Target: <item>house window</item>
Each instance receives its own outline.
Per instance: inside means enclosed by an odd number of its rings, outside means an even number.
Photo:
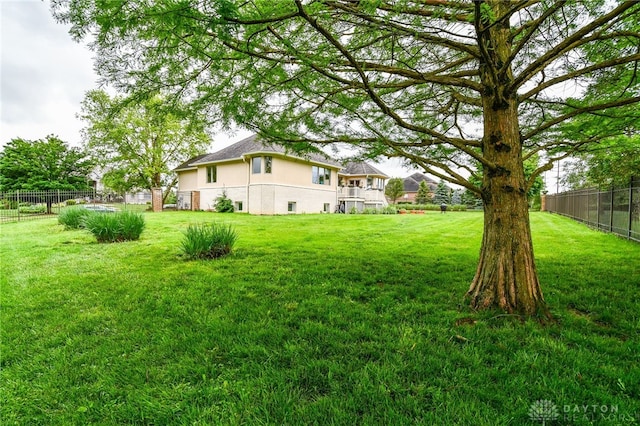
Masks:
[[[316,166],[312,166],[312,183],[317,184],[330,185],[331,169]]]
[[[373,186],[373,178],[371,177],[367,177],[367,182],[366,187],[368,188],[372,188]]]
[[[360,187],[360,180],[349,180],[349,186]]]
[[[238,201],[236,202],[235,203],[235,210],[238,211],[243,211],[243,202],[239,201]]]
[[[288,202],[288,212],[296,212],[296,202],[290,202],[292,201]]]
[[[206,171],[207,179],[206,177],[206,182],[209,183],[215,183],[217,180],[217,167],[215,166],[207,166]]]
[[[264,158],[264,173],[271,174],[272,172],[272,156],[267,156],[263,157],[259,156],[260,157],[252,157],[252,174],[258,174],[262,173],[262,164]]]
[[[254,157],[252,160],[252,172],[253,174],[257,174],[261,173],[261,169],[262,157]]]
[[[330,212],[330,203],[324,203],[323,208],[323,212],[328,213]]]

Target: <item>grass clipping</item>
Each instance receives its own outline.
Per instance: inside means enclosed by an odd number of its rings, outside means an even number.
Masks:
[[[190,224],[185,233],[181,248],[184,255],[190,259],[216,259],[230,254],[237,240],[237,233],[231,224],[212,223]]]

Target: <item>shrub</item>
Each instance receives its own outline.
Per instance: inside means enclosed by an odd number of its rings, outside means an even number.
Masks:
[[[230,254],[237,239],[237,234],[232,226],[215,223],[205,224],[197,224],[189,225],[185,233],[185,237],[182,242],[182,251],[188,258],[195,259],[215,259]]]
[[[58,217],[59,224],[64,225],[66,229],[75,229],[84,228],[84,221],[87,215],[93,213],[88,210],[80,207],[71,207],[73,208],[68,208],[61,211]]]
[[[2,199],[4,200],[0,200],[0,209],[17,209],[18,207],[18,203],[16,200],[12,200]]]
[[[65,202],[67,206],[72,206],[77,204],[76,200],[74,199],[68,199],[70,200],[66,200]]]
[[[117,242],[138,240],[145,226],[145,222],[143,216],[139,213],[124,211],[126,212],[108,213],[95,213],[87,215],[84,221],[85,228],[91,232],[96,238],[98,242]]]
[[[36,214],[45,213],[46,211],[46,206],[44,205],[31,205],[27,204],[29,205],[21,205],[18,210],[19,210],[19,213],[30,214]]]
[[[391,205],[386,205],[381,211],[382,214],[397,214],[398,212],[397,208],[395,206]]]
[[[222,192],[224,193],[215,200],[214,207],[216,212],[225,213],[230,213],[234,212],[234,208],[232,200],[228,198],[226,192]]]

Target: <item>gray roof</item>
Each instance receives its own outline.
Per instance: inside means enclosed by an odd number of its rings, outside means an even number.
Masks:
[[[365,175],[374,176],[378,176],[382,177],[387,178],[388,176],[368,163],[364,162],[350,162],[345,165],[343,169],[338,172],[343,175],[361,176]]]
[[[403,180],[404,188],[404,192],[417,192],[421,181],[425,181],[430,190],[430,191],[434,192],[437,187],[438,183],[432,179],[421,173],[417,172],[412,175],[408,177]]]
[[[190,159],[180,165],[173,170],[181,170],[193,168],[197,167],[192,165],[192,164],[205,157],[210,154],[204,154],[197,156]]]
[[[213,153],[201,155],[193,158],[179,166],[176,170],[187,169],[201,165],[225,161],[242,159],[243,156],[254,153],[278,153],[289,157],[302,159],[307,161],[331,165],[339,168],[340,163],[323,154],[317,153],[300,154],[287,151],[286,146],[262,142],[257,134],[251,136]]]

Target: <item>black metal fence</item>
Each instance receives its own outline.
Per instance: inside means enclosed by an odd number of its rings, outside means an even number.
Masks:
[[[101,194],[93,190],[83,191],[54,190],[42,191],[26,191],[20,191],[0,193],[0,223],[37,219],[51,217],[60,213],[63,209],[80,205],[104,206],[105,208],[125,210],[147,210],[147,205],[126,204],[123,197],[111,194]]]
[[[609,190],[589,189],[571,191],[546,196],[546,206],[545,210],[567,216],[571,218],[585,223],[590,226],[604,231],[611,232],[629,239],[640,242],[640,178],[633,178],[628,186],[622,187],[613,187]]]

